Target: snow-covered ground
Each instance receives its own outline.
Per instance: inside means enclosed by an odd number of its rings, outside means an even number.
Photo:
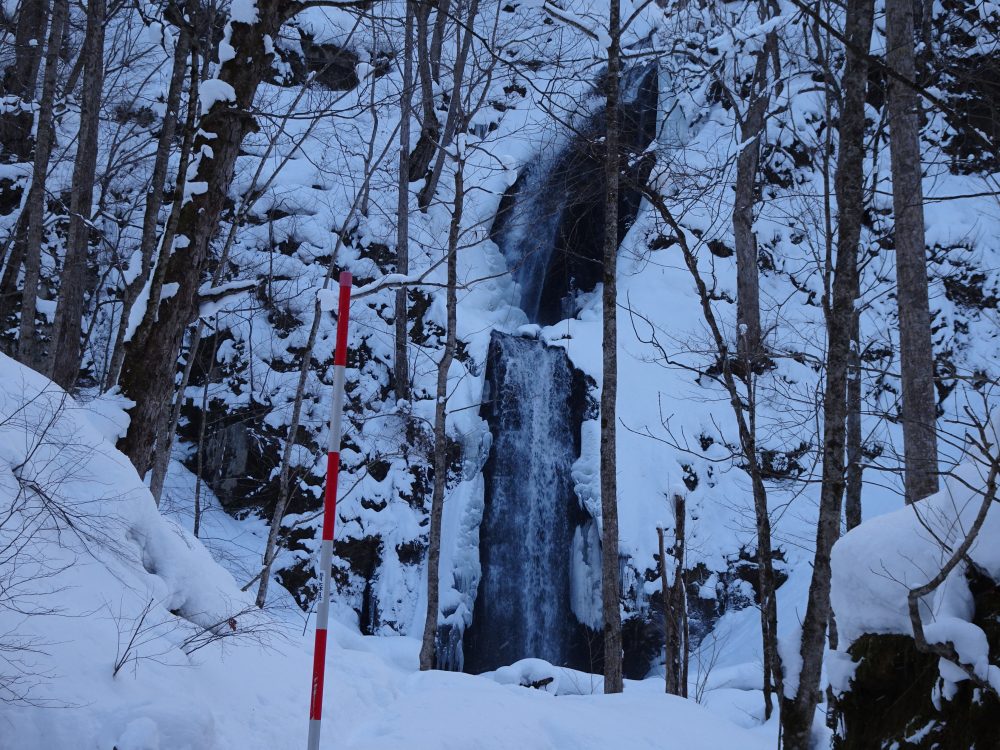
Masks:
[[[221,564],[187,530],[191,522],[172,503],[192,488],[184,482],[192,476],[176,465],[161,515],[126,458],[108,442],[122,428],[121,412],[105,403],[84,409],[46,379],[3,356],[0,361],[0,546],[8,557],[4,607],[0,607],[0,673],[17,695],[0,702],[0,748],[15,750],[85,749],[150,750],[270,749],[304,747],[313,632],[284,591],[264,613],[254,610],[251,594],[240,592],[231,572],[242,577],[259,553],[259,524],[232,520],[206,498],[205,541]],[[346,611],[331,629],[324,747],[351,748],[595,748],[764,748],[773,746],[775,726],[757,726],[760,692],[723,678],[701,695],[703,704],[663,694],[660,679],[629,682],[623,695],[603,696],[600,678],[530,660],[485,676],[418,671],[416,638],[361,636]],[[554,678],[538,690],[522,683]]]

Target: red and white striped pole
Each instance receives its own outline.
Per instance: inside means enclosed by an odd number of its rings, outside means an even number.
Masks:
[[[322,575],[322,589],[317,611],[308,741],[308,750],[318,750],[320,736],[326,656],[328,622],[332,580],[332,551],[335,521],[340,458],[345,370],[347,355],[347,336],[352,277],[349,272],[345,271],[340,274],[337,331],[334,358],[334,379],[328,444],[327,481],[325,493],[320,560]]]

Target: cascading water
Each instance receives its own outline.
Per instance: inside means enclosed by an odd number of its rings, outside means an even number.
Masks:
[[[472,619],[462,641],[463,669],[475,673],[494,669],[526,657],[538,657],[557,665],[595,671],[600,668],[600,648],[592,648],[601,619],[592,594],[600,554],[594,522],[582,508],[573,486],[572,467],[580,454],[580,429],[588,406],[585,377],[573,368],[564,350],[535,339],[494,332],[489,352],[482,412],[493,438],[484,470],[485,487],[484,510],[480,528],[480,557],[482,568]],[[521,290],[521,307],[531,322],[549,325],[576,314],[577,293],[592,290],[600,280],[604,221],[603,116],[598,111],[581,132],[551,163],[538,162],[526,171],[505,197],[493,233]],[[623,144],[632,154],[641,153],[656,135],[657,78],[655,65],[629,71],[623,82]],[[638,194],[626,187],[622,190],[619,233],[622,237],[638,209]]]
[[[574,400],[580,397],[582,378],[576,378],[564,351],[531,339],[495,333],[491,342],[486,415],[495,435],[484,471],[488,498],[480,528],[482,575],[471,628],[465,640],[465,664],[467,671],[480,672],[527,657],[538,657],[559,665],[575,663],[572,645],[577,629],[571,607],[570,557],[575,530],[581,519],[571,481],[571,467],[579,453],[579,419],[574,419]]]

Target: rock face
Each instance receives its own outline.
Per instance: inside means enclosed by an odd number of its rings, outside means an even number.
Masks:
[[[839,718],[834,750],[872,750],[879,749],[912,750],[994,748],[1000,746],[1000,701],[995,694],[978,689],[967,680],[953,686],[943,683],[937,656],[920,653],[909,636],[867,634],[856,640],[848,651],[857,665],[849,691],[842,694],[835,703]],[[986,632],[992,664],[1000,661],[1000,586],[988,577],[973,571],[967,576],[975,604],[973,623]]]
[[[602,276],[604,219],[604,114],[602,109],[590,117],[569,144],[552,160],[541,160],[526,169],[503,198],[491,234],[504,253],[522,290],[521,306],[531,321],[547,326],[577,314],[576,293],[593,291]],[[619,240],[623,239],[638,210],[642,198],[633,183],[648,177],[649,164],[643,158],[630,165],[635,155],[643,152],[656,136],[658,80],[655,64],[630,69],[623,82],[623,100],[621,108],[623,171],[619,212]]]

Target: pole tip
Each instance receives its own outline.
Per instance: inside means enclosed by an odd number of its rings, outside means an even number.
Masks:
[[[342,271],[339,278],[339,285],[342,287],[350,287],[352,283],[352,274],[348,271]]]

